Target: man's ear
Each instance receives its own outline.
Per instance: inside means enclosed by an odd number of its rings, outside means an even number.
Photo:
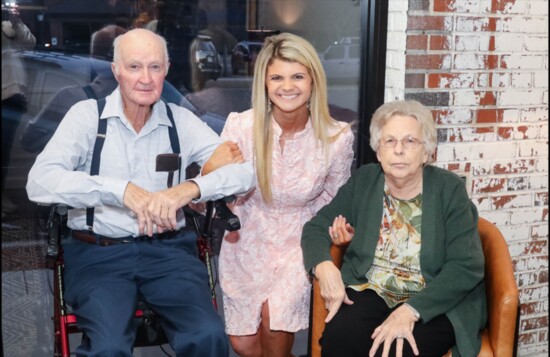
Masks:
[[[116,64],[113,61],[111,64],[111,68],[114,75],[117,80],[118,80],[118,72]]]

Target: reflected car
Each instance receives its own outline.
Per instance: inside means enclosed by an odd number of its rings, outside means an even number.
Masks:
[[[359,82],[360,72],[360,44],[353,41],[345,41],[349,43],[340,43],[329,46],[324,53],[320,54],[320,59],[326,73],[327,79],[331,82]]]
[[[21,53],[27,76],[27,110],[21,119],[13,143],[6,181],[6,189],[20,189],[25,187],[29,170],[34,162],[37,152],[24,147],[23,134],[31,122],[37,131],[43,130],[46,135],[51,135],[57,127],[58,122],[43,120],[38,116],[44,108],[48,106],[52,107],[52,100],[62,90],[66,93],[72,88],[81,88],[89,84],[99,74],[105,77],[104,93],[110,93],[117,85],[111,71],[111,62],[92,58],[88,55],[69,54],[57,52],[43,51],[25,51]],[[225,118],[217,114],[198,108],[173,86],[165,80],[161,97],[164,101],[174,103],[188,109],[209,125],[216,133],[220,134],[225,122]],[[71,98],[67,95],[64,103],[62,95],[58,100],[58,104],[53,106],[54,111],[66,112],[68,106],[72,106]]]
[[[231,53],[231,63],[232,73],[236,75],[242,72],[246,75],[253,76],[254,67],[256,58],[262,47],[262,42],[252,41],[241,41],[234,47]]]
[[[198,35],[193,41],[191,45],[192,62],[192,80],[193,90],[196,91],[202,90],[207,80],[215,80],[219,78],[222,68],[219,62],[219,58],[218,53],[212,41],[211,37],[204,35]]]

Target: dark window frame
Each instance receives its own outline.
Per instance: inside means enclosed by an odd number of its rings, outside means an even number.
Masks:
[[[359,120],[357,140],[357,167],[369,163],[377,162],[376,154],[370,147],[369,141],[370,137],[369,128],[372,115],[377,108],[384,103],[385,83],[386,51],[388,8],[388,2],[376,0],[362,0],[361,5],[361,69],[359,103]]]

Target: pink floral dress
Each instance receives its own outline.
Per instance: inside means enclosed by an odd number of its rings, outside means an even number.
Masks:
[[[226,235],[223,241],[219,261],[219,274],[223,295],[224,314],[227,333],[231,335],[248,335],[256,333],[260,324],[262,304],[268,300],[271,330],[294,332],[308,327],[311,284],[304,268],[300,242],[303,225],[333,198],[339,188],[348,180],[353,156],[353,132],[346,129],[329,147],[328,156],[314,137],[313,128],[309,120],[304,130],[296,134],[293,140],[286,141],[282,153],[279,143],[282,128],[272,119],[274,131],[272,169],[272,188],[273,204],[267,205],[263,200],[259,189],[255,189],[243,197],[239,197],[233,210],[240,217],[241,229],[237,232]],[[246,160],[253,161],[252,124],[252,110],[241,113],[231,113],[228,117],[221,138],[237,142]],[[335,127],[331,135],[336,134],[339,129]],[[340,122],[340,127],[347,125]]]

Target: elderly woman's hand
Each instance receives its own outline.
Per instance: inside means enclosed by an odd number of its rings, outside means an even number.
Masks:
[[[374,339],[372,346],[369,352],[369,357],[373,357],[375,354],[379,346],[383,343],[383,350],[382,357],[388,357],[391,345],[395,339],[396,343],[396,357],[402,357],[404,340],[406,339],[410,345],[415,355],[419,355],[419,352],[413,334],[412,334],[415,322],[418,320],[411,308],[404,304],[392,312],[384,322],[374,330],[374,334],[370,337]]]
[[[333,244],[341,246],[348,245],[351,241],[354,235],[355,230],[350,224],[346,222],[346,218],[340,215],[334,219],[332,226],[329,227],[329,234],[331,238]]]
[[[341,275],[340,270],[336,267],[332,261],[325,261],[318,264],[315,268],[315,275],[319,282],[321,294],[325,302],[325,306],[328,311],[328,314],[325,320],[326,324],[332,319],[339,309],[342,304],[342,302],[349,305],[354,304],[348,297],[345,291],[345,287]]]

